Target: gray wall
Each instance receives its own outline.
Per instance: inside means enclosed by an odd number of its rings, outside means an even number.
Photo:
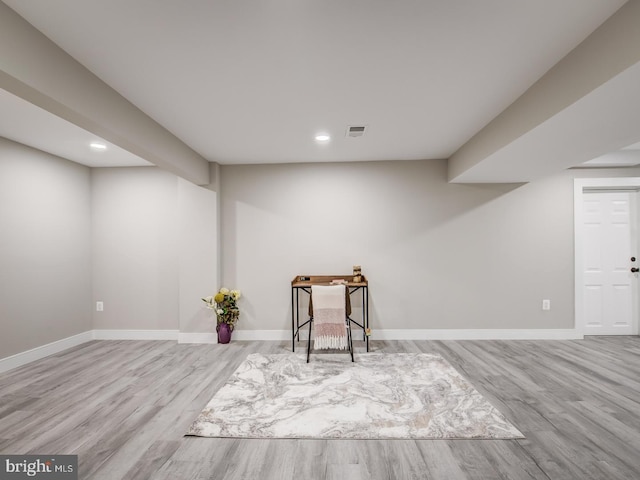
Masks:
[[[573,177],[578,176],[640,176],[640,169],[570,171],[526,185],[460,185],[446,183],[446,161],[221,166],[217,180],[221,186],[199,187],[154,167],[90,169],[0,138],[0,358],[93,329],[168,329],[186,333],[213,332],[213,318],[199,300],[221,286],[242,289],[240,330],[287,330],[290,320],[289,282],[297,274],[347,274],[359,263],[370,280],[372,327],[378,329],[573,328]],[[552,299],[552,311],[541,311],[542,298]],[[105,301],[105,312],[95,312],[95,300]]]
[[[639,170],[568,171],[547,179],[523,185],[463,185],[447,183],[447,161],[323,164],[223,166],[221,175],[223,278],[226,287],[242,289],[240,329],[289,329],[290,322],[289,282],[297,274],[348,274],[354,264],[362,265],[363,272],[370,280],[370,310],[373,329],[557,329],[574,328],[573,178],[577,175],[592,176],[639,175]],[[551,299],[551,311],[541,309],[542,299]]]
[[[199,187],[170,173],[151,167],[92,169],[92,239],[93,283],[92,306],[97,301],[104,301],[104,311],[98,313],[93,307],[93,324],[95,329],[138,330],[177,330],[187,333],[214,331],[211,312],[203,308],[201,297],[211,294],[217,285],[217,196],[215,189]]]
[[[104,312],[97,312],[93,308],[93,326],[97,329],[178,329],[178,294],[177,215],[176,203],[177,193],[177,178],[172,174],[155,168],[138,167],[134,168],[105,168],[92,170],[92,185],[93,305],[98,301],[104,301]]]
[[[91,330],[91,248],[90,169],[60,158],[0,138],[0,326],[0,359],[5,357]]]

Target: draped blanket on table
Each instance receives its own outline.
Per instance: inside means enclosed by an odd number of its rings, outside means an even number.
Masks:
[[[313,317],[315,333],[314,342],[314,349],[348,349],[348,342],[346,324],[346,289],[345,285],[334,285],[328,286],[316,285],[312,285]]]

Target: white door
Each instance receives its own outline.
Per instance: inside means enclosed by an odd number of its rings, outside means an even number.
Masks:
[[[640,266],[640,261],[632,261],[632,257],[638,257],[636,245],[636,213],[634,203],[636,192],[623,191],[615,192],[608,191],[594,192],[585,191],[583,199],[583,290],[585,325],[584,335],[637,335],[637,291],[638,273],[632,273],[631,268]]]

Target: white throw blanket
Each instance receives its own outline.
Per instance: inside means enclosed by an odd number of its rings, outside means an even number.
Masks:
[[[315,333],[314,346],[315,349],[348,349],[348,342],[346,326],[346,287],[342,285],[323,286],[319,285],[312,285],[313,316]]]

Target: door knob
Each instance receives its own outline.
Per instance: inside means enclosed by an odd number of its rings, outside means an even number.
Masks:
[[[630,269],[632,273],[636,273],[640,272],[640,268],[633,267]]]

